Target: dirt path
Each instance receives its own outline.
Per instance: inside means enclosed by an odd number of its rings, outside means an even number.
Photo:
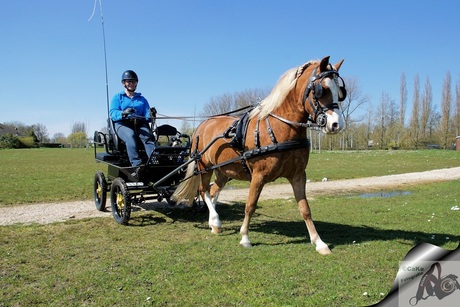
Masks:
[[[407,186],[414,184],[432,182],[460,179],[460,167],[444,169],[430,171],[393,175],[355,179],[343,180],[330,180],[323,182],[311,182],[307,183],[307,196],[310,198],[316,195],[364,191],[362,192],[376,191],[391,188],[402,190]],[[30,223],[37,223],[44,224],[54,222],[65,221],[71,219],[79,219],[91,217],[111,217],[111,211],[101,212],[95,209],[94,201],[73,201],[75,202],[57,203],[34,204],[0,208],[0,225],[9,225],[19,223],[29,224]],[[288,198],[293,196],[292,190],[290,185],[280,184],[277,185],[273,184],[265,186],[260,199],[275,199]],[[219,202],[245,201],[248,193],[248,189],[224,189],[219,198]]]

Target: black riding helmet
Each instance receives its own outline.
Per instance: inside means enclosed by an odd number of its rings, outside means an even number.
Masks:
[[[138,81],[138,77],[136,73],[134,71],[130,70],[126,70],[122,75],[122,82],[126,80],[133,80]]]

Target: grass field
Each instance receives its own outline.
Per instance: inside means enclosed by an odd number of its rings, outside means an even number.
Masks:
[[[117,225],[111,218],[97,218],[44,225],[16,225],[0,227],[0,306],[150,306],[364,306],[380,301],[391,288],[401,260],[416,243],[428,242],[449,250],[459,247],[460,212],[450,208],[460,205],[460,180],[407,187],[408,194],[387,198],[363,198],[353,194],[318,196],[310,201],[318,232],[332,250],[332,255],[321,257],[309,243],[306,229],[293,199],[261,201],[252,222],[250,230],[254,249],[239,248],[239,228],[243,219],[244,203],[218,206],[225,232],[221,235],[211,235],[207,226],[207,216],[180,209],[168,209],[134,212],[128,226]],[[36,150],[0,150],[1,167],[1,206],[10,206],[17,203],[83,199],[92,199],[92,182],[95,170],[106,168],[94,162],[92,150],[40,149]],[[335,179],[365,177],[460,166],[459,153],[451,151],[407,151],[324,152],[312,154],[307,175],[313,182],[325,177]]]
[[[428,242],[450,250],[459,246],[460,211],[452,211],[452,207],[460,203],[459,180],[411,187],[408,195],[385,198],[363,198],[356,195],[317,197],[310,202],[318,231],[333,253],[328,256],[320,256],[309,242],[305,226],[293,200],[273,200],[261,202],[251,225],[251,237],[255,248],[245,249],[238,246],[244,203],[218,206],[225,232],[218,236],[210,234],[207,225],[207,216],[180,209],[166,209],[133,213],[129,226],[121,226],[109,218],[97,218],[44,225],[17,225],[0,227],[0,306],[257,306],[367,306],[383,299],[393,284],[400,262],[410,249],[420,242]]]
[[[26,203],[35,203],[91,199],[93,195],[93,183],[94,175],[97,170],[107,171],[107,165],[95,162],[93,149],[24,149],[22,150],[0,150],[0,187],[0,206],[5,206]],[[460,153],[455,151],[435,150],[421,150],[419,151],[379,151],[335,152],[323,151],[319,153],[312,153],[307,168],[307,177],[313,181],[320,181],[324,176],[333,180],[395,174],[460,166]],[[239,181],[232,181],[228,184],[238,187],[247,186],[247,182]],[[277,182],[283,182],[282,178]]]

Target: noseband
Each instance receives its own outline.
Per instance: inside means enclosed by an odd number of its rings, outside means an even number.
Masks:
[[[326,78],[330,78],[334,80],[337,84],[341,92],[342,90],[342,98],[339,98],[340,101],[344,100],[346,95],[345,86],[342,78],[343,87],[339,86],[337,79],[341,78],[336,70],[334,69],[317,74],[317,68],[315,68],[311,77],[309,83],[306,88],[303,97],[303,105],[308,100],[314,112],[314,118],[309,114],[309,121],[314,122],[320,127],[325,127],[327,123],[326,111],[335,109],[339,109],[339,105],[335,102],[328,106],[325,106],[319,103],[318,99],[322,96],[323,87],[322,86],[322,81]],[[313,99],[314,100],[310,99],[310,93],[312,93]]]

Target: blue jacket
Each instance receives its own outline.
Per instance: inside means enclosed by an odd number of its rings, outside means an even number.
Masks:
[[[148,102],[146,98],[141,95],[141,93],[135,93],[134,98],[129,98],[124,91],[123,91],[116,94],[112,99],[110,105],[109,113],[112,120],[116,122],[122,120],[122,111],[128,108],[133,108],[135,111],[134,116],[141,116],[146,118],[150,118],[150,113],[149,111],[150,107]],[[132,115],[128,115],[126,118],[134,117]]]

